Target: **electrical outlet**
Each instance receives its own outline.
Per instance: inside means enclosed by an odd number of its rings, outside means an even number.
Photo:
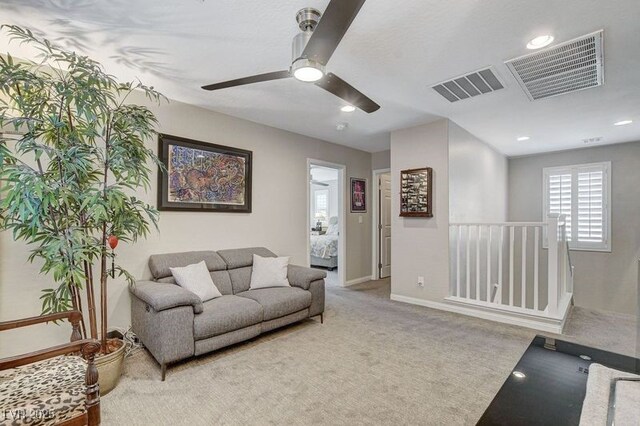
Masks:
[[[417,283],[419,287],[424,287],[425,283],[424,277],[422,276],[418,276],[418,280]]]
[[[358,217],[358,223],[361,224],[363,223],[363,218],[360,214]]]

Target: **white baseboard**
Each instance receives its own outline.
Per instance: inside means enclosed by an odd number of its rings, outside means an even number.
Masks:
[[[367,276],[366,276],[350,280],[345,282],[344,287],[346,287],[370,281],[373,279],[371,275]]]
[[[502,323],[519,326],[549,333],[562,334],[562,330],[564,325],[564,321],[543,321],[537,318],[514,315],[493,310],[489,310],[473,306],[474,307],[463,306],[458,303],[446,302],[439,302],[421,299],[405,296],[395,294],[391,294],[390,299],[392,300],[439,310],[457,313]]]

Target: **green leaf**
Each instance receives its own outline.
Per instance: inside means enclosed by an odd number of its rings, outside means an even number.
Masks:
[[[149,165],[163,167],[153,150],[157,119],[147,107],[126,103],[126,96],[134,90],[143,91],[148,98],[157,101],[165,99],[161,94],[139,82],[119,82],[92,59],[60,48],[47,40],[36,37],[30,30],[12,25],[2,25],[2,29],[11,41],[30,45],[42,54],[38,61],[17,61],[10,55],[0,56],[0,126],[14,129],[24,136],[9,145],[0,137],[0,229],[10,231],[14,239],[26,242],[30,246],[29,261],[38,261],[41,273],[51,277],[55,287],[44,290],[40,298],[43,312],[56,312],[71,307],[71,288],[86,289],[85,261],[99,270],[101,258],[109,255],[103,244],[102,227],[117,234],[122,241],[134,241],[148,234],[150,223],[157,228],[158,212],[133,195],[148,188],[152,173]],[[131,285],[135,279],[130,273],[118,266],[115,271]]]

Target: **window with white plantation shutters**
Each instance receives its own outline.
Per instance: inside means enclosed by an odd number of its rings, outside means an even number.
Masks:
[[[560,171],[557,173],[551,173],[548,177],[548,206],[547,213],[554,213],[566,215],[566,225],[567,238],[571,239],[571,229],[572,197],[572,174],[569,172],[564,172]]]
[[[604,205],[603,200],[604,186],[604,169],[588,171],[588,170],[578,172],[578,221],[577,225],[578,239],[580,241],[592,243],[601,243],[604,239]]]
[[[558,213],[566,216],[567,226],[567,237],[569,241],[570,248],[578,250],[610,251],[610,229],[611,215],[609,206],[610,182],[610,162],[547,168],[543,170],[544,186],[544,198],[543,198],[545,217],[550,213]]]

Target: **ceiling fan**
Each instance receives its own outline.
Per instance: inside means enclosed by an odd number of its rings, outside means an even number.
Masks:
[[[288,70],[277,71],[203,86],[205,90],[217,90],[237,86],[292,77],[304,82],[311,82],[345,101],[349,104],[366,112],[371,113],[379,109],[379,105],[336,75],[330,72],[326,74],[325,67],[327,63],[362,6],[366,0],[331,0],[323,15],[317,10],[313,8],[304,8],[297,12],[296,19],[302,32],[294,37],[292,45],[292,63]]]

